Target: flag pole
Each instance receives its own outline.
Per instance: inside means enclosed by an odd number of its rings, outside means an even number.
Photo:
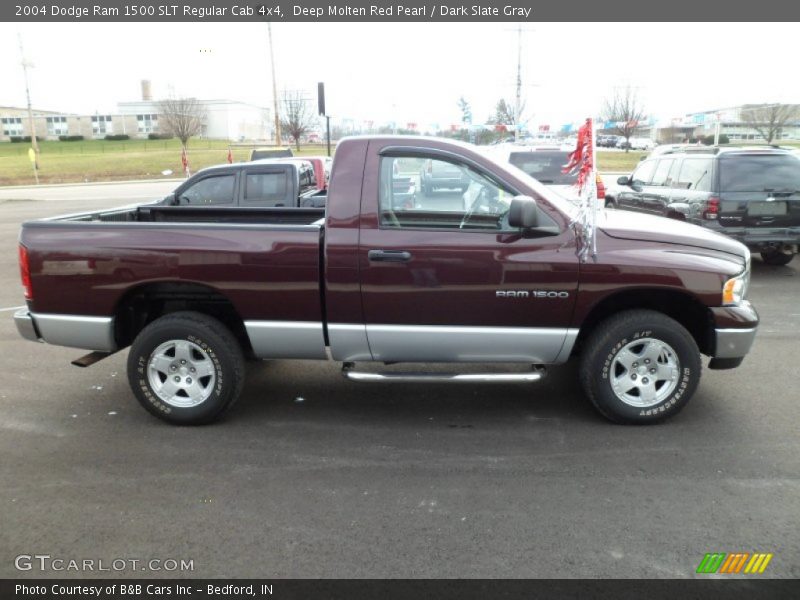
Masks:
[[[596,258],[597,252],[596,234],[597,220],[597,206],[598,202],[597,195],[597,167],[596,144],[596,134],[594,118],[589,118],[591,133],[591,158],[592,162],[591,181],[591,191],[590,200],[592,204],[592,256]]]

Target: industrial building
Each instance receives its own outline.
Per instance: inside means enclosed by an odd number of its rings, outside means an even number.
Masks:
[[[53,111],[33,110],[33,118],[36,135],[39,139],[57,140],[61,136],[82,136],[86,139],[102,139],[107,135],[127,135],[133,138],[147,138],[149,134],[165,133],[160,130],[158,121],[159,103],[152,99],[149,80],[142,82],[142,100],[118,103],[116,112],[109,114],[75,114]],[[222,99],[198,100],[206,115],[201,137],[211,139],[223,139],[235,141],[250,140],[265,140],[273,135],[271,109],[232,100]],[[0,107],[0,141],[8,141],[13,137],[32,136],[27,109],[16,107]]]

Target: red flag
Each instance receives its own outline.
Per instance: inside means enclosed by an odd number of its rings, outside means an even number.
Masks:
[[[576,148],[569,156],[569,162],[562,170],[563,173],[570,174],[577,172],[577,178],[576,185],[579,191],[582,191],[588,180],[593,170],[593,150],[592,123],[591,119],[587,119],[585,123],[578,129],[577,136],[577,144]]]
[[[188,176],[189,170],[189,163],[185,147],[183,147],[182,150],[181,157],[181,161],[183,168],[184,173]]]
[[[233,161],[233,157],[231,148],[229,146],[227,157],[227,161],[230,165]]]

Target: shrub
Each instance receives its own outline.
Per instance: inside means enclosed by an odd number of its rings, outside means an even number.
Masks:
[[[31,136],[10,136],[10,143],[29,143],[32,141]],[[44,139],[40,136],[36,136],[37,141],[41,141]]]
[[[174,136],[164,133],[149,133],[148,135],[148,139],[151,140],[164,140],[173,139]]]
[[[122,141],[129,140],[130,136],[126,134],[109,134],[105,135],[104,139],[110,141]]]
[[[57,138],[61,141],[68,142],[81,141],[85,140],[83,135],[61,135]]]

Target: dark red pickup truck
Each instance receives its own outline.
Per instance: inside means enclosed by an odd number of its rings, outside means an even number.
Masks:
[[[83,367],[130,345],[127,374],[134,393],[147,411],[178,424],[212,422],[234,403],[242,388],[246,358],[330,359],[342,362],[345,376],[358,381],[529,382],[544,376],[543,366],[563,363],[575,355],[586,394],[603,416],[621,423],[652,423],[674,414],[684,406],[699,385],[702,353],[711,357],[709,368],[738,367],[754,340],[759,317],[746,299],[750,267],[749,251],[740,243],[699,227],[657,217],[610,211],[599,213],[595,255],[582,253],[588,235],[576,222],[576,208],[515,167],[493,161],[469,145],[416,137],[362,137],[343,140],[337,147],[326,209],[279,208],[139,206],[24,223],[20,239],[20,261],[27,306],[14,316],[24,338],[94,351],[75,362]],[[441,161],[460,170],[469,189],[418,196],[414,203],[394,201],[396,177],[416,178],[427,161]],[[365,362],[443,362],[458,365],[453,373],[362,370],[354,363]],[[470,372],[467,363],[498,363],[494,373]],[[526,372],[507,363],[531,364]]]

